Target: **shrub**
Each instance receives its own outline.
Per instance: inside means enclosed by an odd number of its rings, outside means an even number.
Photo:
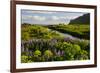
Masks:
[[[30,39],[28,32],[22,32],[21,37],[22,40],[26,40],[25,41]]]
[[[78,60],[85,60],[89,59],[88,52],[84,50],[82,50],[76,55],[75,59]]]
[[[28,56],[22,55],[21,58],[21,63],[27,63],[28,61]]]
[[[86,50],[86,48],[89,44],[89,41],[85,40],[83,40],[79,42],[78,45],[80,45],[81,49]]]
[[[34,57],[38,57],[41,56],[41,51],[37,50],[34,52],[33,53]]]
[[[47,60],[53,56],[53,52],[52,54],[51,50],[45,50],[44,55],[44,56]]]
[[[64,61],[64,57],[62,56],[55,56],[53,57],[54,61]]]

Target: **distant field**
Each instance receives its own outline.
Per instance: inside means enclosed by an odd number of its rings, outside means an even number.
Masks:
[[[79,38],[88,39],[90,39],[90,28],[89,24],[85,25],[87,24],[77,24],[71,25],[72,24],[68,25],[48,25],[47,27],[51,29],[56,30],[63,33],[67,33]]]

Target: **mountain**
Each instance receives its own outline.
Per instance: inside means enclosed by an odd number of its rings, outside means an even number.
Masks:
[[[83,14],[85,15],[79,17],[72,20],[71,20],[69,24],[90,24],[90,14],[88,12],[87,14]]]

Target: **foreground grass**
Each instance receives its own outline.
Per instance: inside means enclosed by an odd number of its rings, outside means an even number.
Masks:
[[[77,40],[61,39],[53,39],[49,40],[43,39],[35,39],[31,41],[22,42],[21,51],[22,49],[21,56],[21,62],[23,63],[38,62],[58,61],[64,61],[79,60],[89,60],[90,55],[89,50],[90,52],[89,47],[90,49],[89,45],[89,41],[83,40],[81,41]]]
[[[21,62],[23,63],[40,62],[56,61],[77,60],[86,60],[90,59],[90,45],[89,40],[74,40],[64,37],[63,37],[57,33],[49,30],[48,28],[59,31],[60,32],[67,33],[67,32],[73,35],[73,34],[76,35],[74,34],[80,35],[84,35],[85,37],[85,33],[83,32],[89,32],[89,26],[87,25],[60,25],[44,26],[38,25],[32,24],[34,25],[26,24],[22,24],[21,29],[21,42],[22,40],[21,45]],[[89,36],[88,34],[87,36]],[[82,37],[83,39],[83,36]]]

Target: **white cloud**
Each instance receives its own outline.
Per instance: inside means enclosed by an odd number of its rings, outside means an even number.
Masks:
[[[32,19],[32,16],[28,15],[22,15],[22,20],[25,20]]]
[[[60,17],[60,19],[66,19],[68,17]]]
[[[57,12],[44,11],[31,11],[29,12],[36,13],[47,14],[53,14]]]
[[[65,17],[69,19],[74,19],[80,16],[69,16],[69,17]],[[80,15],[81,16],[81,15]]]
[[[46,17],[42,16],[40,16],[34,15],[36,16],[28,15],[22,15],[22,20],[35,20],[42,21],[46,20]]]
[[[37,20],[42,21],[46,20],[46,17],[42,16],[33,16],[33,19]]]
[[[65,19],[63,20],[68,19],[71,20],[69,19],[74,19],[80,16],[51,16],[51,19],[54,20],[62,20]]]
[[[35,13],[48,14],[53,14],[58,12],[55,12],[51,11],[53,12],[49,11],[37,10],[22,10],[23,13],[27,13],[30,14]]]
[[[78,15],[74,16],[76,15],[73,16],[69,15],[71,16],[67,16],[59,17],[59,19],[70,19],[68,20],[74,19],[78,17],[84,15],[82,14],[83,15]]]
[[[54,20],[59,20],[59,17],[55,16],[50,17]]]

